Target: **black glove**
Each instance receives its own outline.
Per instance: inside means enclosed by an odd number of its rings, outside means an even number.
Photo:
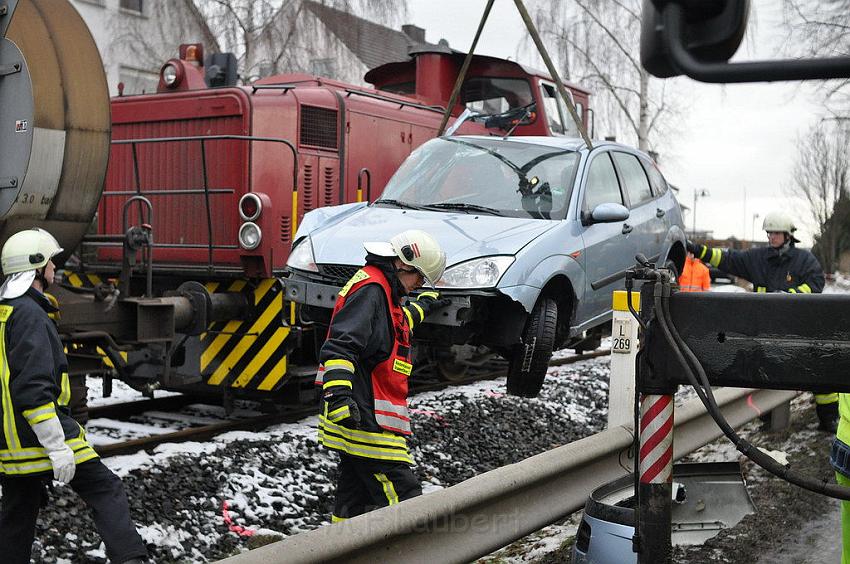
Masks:
[[[326,418],[333,423],[352,429],[358,429],[361,419],[359,408],[353,398],[351,390],[344,386],[333,386],[324,391],[324,413]]]
[[[419,295],[416,300],[412,301],[411,304],[416,304],[421,308],[424,316],[426,317],[430,314],[451,304],[453,302],[448,298],[439,298],[439,294],[435,291],[427,291]]]
[[[697,244],[690,240],[686,240],[686,247],[687,251],[693,254],[698,257],[701,252],[703,245]]]

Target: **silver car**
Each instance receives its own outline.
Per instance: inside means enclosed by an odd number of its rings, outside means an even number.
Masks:
[[[640,252],[656,263],[681,269],[685,255],[685,239],[681,211],[673,193],[649,156],[621,144],[599,142],[590,152],[580,139],[545,137],[510,138],[471,136],[434,138],[413,152],[390,180],[380,198],[370,204],[361,203],[318,209],[307,214],[297,232],[285,282],[287,298],[299,304],[298,318],[305,331],[313,330],[316,344],[323,339],[338,290],[364,263],[363,241],[384,240],[405,229],[422,229],[436,238],[446,252],[448,269],[437,285],[443,296],[452,298],[452,304],[416,331],[417,363],[434,366],[444,379],[456,379],[497,353],[509,361],[508,393],[532,397],[539,393],[553,349],[577,346],[611,319],[612,291],[623,288],[625,273]]]

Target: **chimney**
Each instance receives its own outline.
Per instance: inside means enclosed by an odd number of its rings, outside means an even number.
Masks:
[[[418,43],[425,43],[425,29],[411,24],[402,25],[402,32],[406,35],[412,40]]]

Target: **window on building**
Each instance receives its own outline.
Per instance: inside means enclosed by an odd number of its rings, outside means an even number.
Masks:
[[[143,1],[145,0],[120,0],[120,8],[130,11],[141,13],[144,13],[143,6],[144,8]]]
[[[311,74],[324,77],[334,78],[336,70],[335,59],[331,58],[319,58],[310,60],[310,70]]]
[[[119,81],[124,83],[123,95],[127,95],[149,93],[155,93],[159,80],[159,75],[155,72],[148,71],[122,66],[119,70]]]

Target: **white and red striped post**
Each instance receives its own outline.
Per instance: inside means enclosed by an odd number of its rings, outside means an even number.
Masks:
[[[671,561],[671,509],[673,446],[674,395],[664,395],[642,394],[640,416],[639,489],[639,501],[638,505],[640,540],[640,551],[638,559],[639,564],[663,564]]]

